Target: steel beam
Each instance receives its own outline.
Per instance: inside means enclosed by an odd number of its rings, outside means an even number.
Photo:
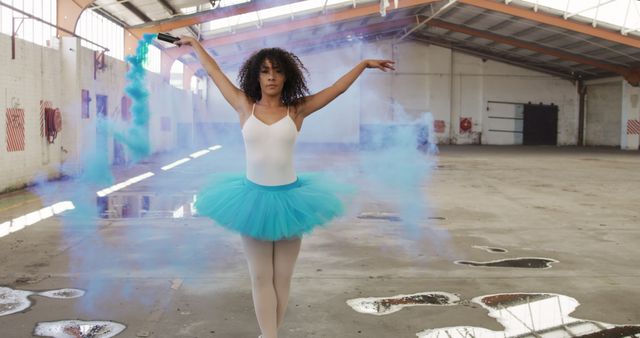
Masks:
[[[490,10],[522,18],[536,22],[565,29],[611,41],[635,47],[640,49],[640,38],[622,35],[618,32],[608,30],[601,28],[596,28],[591,25],[564,19],[563,18],[539,12],[533,12],[527,9],[489,0],[459,0],[459,2],[476,7]]]
[[[206,48],[213,48],[219,46],[233,44],[244,41],[259,39],[302,29],[324,26],[371,15],[379,15],[379,4],[373,4],[355,8],[351,8],[333,13],[315,16],[307,19],[286,22],[269,26],[263,26],[261,29],[245,31],[231,35],[226,35],[205,40],[200,43]],[[408,8],[427,4],[439,0],[405,0],[399,3],[398,9]],[[173,57],[177,58],[191,51],[190,47],[179,47],[165,50]]]
[[[442,21],[436,19],[431,21],[429,25],[458,32],[472,36],[478,37],[521,48],[557,57],[557,58],[574,62],[588,65],[614,73],[626,76],[631,75],[631,69],[626,67],[614,65],[585,57],[569,53],[556,49],[541,46],[527,42],[496,34],[454,24]]]

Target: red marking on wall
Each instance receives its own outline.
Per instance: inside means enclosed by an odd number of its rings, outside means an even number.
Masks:
[[[640,134],[640,120],[628,120],[627,123],[627,134],[630,135],[636,135]]]
[[[45,114],[45,108],[52,108],[52,101],[40,100],[40,133],[41,137],[44,137],[45,133],[45,118],[44,120]]]
[[[461,117],[460,120],[460,133],[464,133],[469,132],[472,130],[472,118],[470,117]]]
[[[23,151],[25,147],[25,139],[24,116],[24,110],[19,108],[8,108],[6,111],[6,134],[7,150],[8,152],[19,151]]]
[[[445,132],[446,124],[444,120],[434,120],[434,131],[437,133],[443,133]]]

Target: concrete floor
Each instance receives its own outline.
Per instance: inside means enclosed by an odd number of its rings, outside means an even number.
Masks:
[[[434,217],[423,225],[448,230],[451,240],[441,243],[449,250],[436,252],[429,238],[406,239],[402,235],[401,222],[352,218],[344,219],[305,238],[293,280],[290,305],[280,337],[414,337],[423,330],[455,326],[475,326],[500,331],[504,328],[480,306],[465,301],[455,306],[418,306],[381,316],[359,313],[345,303],[351,299],[363,297],[387,297],[434,291],[457,294],[463,300],[498,293],[553,293],[572,297],[581,304],[570,317],[622,325],[640,325],[640,271],[640,203],[640,153],[588,148],[442,146],[437,169],[425,190],[430,197]],[[115,321],[128,326],[120,337],[256,337],[259,333],[252,305],[249,276],[238,237],[212,225],[207,219],[166,217],[100,220],[98,226],[88,225],[91,221],[63,225],[61,218],[53,217],[0,239],[0,286],[23,290],[41,291],[72,287],[88,291],[85,296],[74,299],[55,299],[33,296],[31,309],[0,318],[0,337],[30,337],[37,322],[78,319]],[[212,153],[184,166],[125,189],[142,193],[167,182],[181,182],[184,192],[194,191],[200,183],[216,157]],[[547,269],[476,267],[454,264],[455,260],[483,261],[515,257],[546,257],[559,261]],[[0,223],[38,209],[42,205],[37,196],[25,191],[4,195],[0,204]],[[122,177],[130,177],[167,163],[158,160],[118,173]],[[490,246],[507,249],[507,253],[490,253],[473,246]],[[329,154],[336,161],[349,162],[351,154],[338,152]],[[71,191],[74,181],[57,182],[62,191]],[[365,205],[383,205],[360,196]],[[322,168],[322,161],[311,165]]]

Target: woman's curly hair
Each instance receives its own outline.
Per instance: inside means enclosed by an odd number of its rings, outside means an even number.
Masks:
[[[285,81],[282,92],[282,102],[286,105],[294,105],[300,102],[309,92],[303,71],[308,74],[308,70],[304,66],[298,57],[292,53],[279,48],[265,48],[255,53],[248,59],[244,63],[240,69],[238,76],[241,90],[255,102],[260,101],[262,94],[259,81],[261,67],[265,59],[268,59],[272,65],[277,66],[281,69],[285,76]]]

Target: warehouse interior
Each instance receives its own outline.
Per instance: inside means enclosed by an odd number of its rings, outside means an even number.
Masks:
[[[0,116],[0,337],[254,337],[260,334],[253,310],[250,281],[238,236],[215,225],[193,209],[194,196],[211,173],[244,170],[242,135],[236,112],[225,100],[190,47],[153,39],[148,46],[140,42],[159,33],[196,37],[234,83],[243,62],[261,48],[279,47],[297,54],[307,69],[310,92],[319,92],[365,59],[393,59],[396,71],[366,70],[344,94],[305,121],[295,150],[298,171],[323,171],[360,187],[346,216],[305,238],[293,278],[291,300],[280,337],[640,337],[640,313],[637,309],[640,217],[637,199],[640,177],[640,3],[632,0],[157,0],[0,0],[0,85],[4,91],[4,111]],[[129,94],[135,66],[127,56],[145,53],[141,96],[147,110],[143,156],[135,146],[138,98]]]

